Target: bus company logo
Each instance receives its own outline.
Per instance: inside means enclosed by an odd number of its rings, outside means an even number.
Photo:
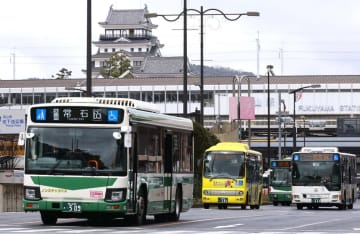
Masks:
[[[227,180],[225,183],[225,187],[231,187],[231,183],[232,184],[230,180]]]
[[[90,191],[90,198],[96,199],[100,199],[103,198],[103,191]]]
[[[58,188],[45,188],[41,190],[41,192],[46,193],[66,193],[67,191],[66,189]]]

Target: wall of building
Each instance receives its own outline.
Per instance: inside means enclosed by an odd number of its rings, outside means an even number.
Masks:
[[[23,193],[23,170],[2,170],[0,173],[0,212],[18,212],[23,211],[22,205]]]

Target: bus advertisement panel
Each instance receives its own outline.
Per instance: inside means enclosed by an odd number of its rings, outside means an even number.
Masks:
[[[321,206],[335,206],[340,209],[353,208],[353,204],[356,200],[357,185],[356,182],[356,155],[341,152],[340,153],[336,147],[305,147],[299,152],[292,153],[292,163],[293,167],[292,172],[292,201],[297,207],[299,209],[306,207],[310,209],[317,208]]]
[[[204,156],[203,165],[202,188],[202,200],[204,208],[207,209],[212,205],[216,205],[220,209],[225,209],[230,205],[238,205],[244,210],[248,204],[251,209],[257,209],[261,206],[262,184],[262,157],[261,153],[250,149],[248,145],[236,142],[221,142],[207,149]]]
[[[178,220],[181,212],[189,210],[193,203],[193,122],[188,119],[161,114],[153,104],[130,99],[110,98],[58,98],[51,103],[34,105],[29,108],[26,132],[19,135],[19,143],[25,143],[24,197],[23,201],[24,211],[39,211],[43,224],[54,225],[58,218],[80,217],[99,222],[112,220],[112,218],[123,217],[130,223],[140,225],[144,223],[147,215],[154,215],[156,219]]]

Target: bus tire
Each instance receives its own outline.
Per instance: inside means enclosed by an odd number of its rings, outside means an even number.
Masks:
[[[141,192],[137,201],[137,206],[136,219],[136,223],[137,225],[141,225],[145,224],[146,218],[146,204],[145,191]]]
[[[40,211],[42,223],[45,225],[55,225],[57,221],[57,216],[53,213],[55,212],[44,211]]]
[[[349,204],[347,208],[349,209],[353,209],[353,203]]]
[[[246,209],[246,205],[241,205],[241,209],[244,210]]]
[[[180,217],[180,215],[182,208],[182,191],[179,185],[176,190],[175,201],[175,211],[170,214],[169,219],[171,221],[178,221]]]
[[[205,203],[203,205],[204,210],[205,209],[209,209],[210,205]]]
[[[300,204],[297,204],[296,206],[298,210],[302,210],[303,208],[304,207]]]

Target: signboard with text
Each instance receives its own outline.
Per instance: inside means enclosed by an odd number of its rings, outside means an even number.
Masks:
[[[0,112],[0,134],[17,134],[21,132],[25,131],[25,110],[19,109],[1,109]]]

